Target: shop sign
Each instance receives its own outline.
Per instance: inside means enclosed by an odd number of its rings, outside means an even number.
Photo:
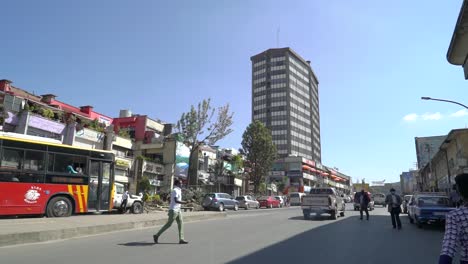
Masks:
[[[28,125],[32,127],[51,132],[57,134],[62,134],[63,131],[65,127],[65,125],[60,123],[55,122],[41,117],[30,115]]]
[[[104,136],[104,134],[90,129],[84,128],[76,132],[75,136],[81,138],[94,142],[98,142],[103,140]]]
[[[271,171],[270,174],[270,176],[285,176],[285,172],[283,171]]]
[[[303,176],[305,178],[311,180],[316,180],[316,177],[312,175],[304,173]]]
[[[302,177],[302,171],[288,171],[287,174],[288,177]]]
[[[156,131],[161,132],[164,130],[164,125],[163,125],[148,118],[146,120],[146,127],[150,128]]]
[[[143,165],[143,171],[146,172],[156,174],[164,174],[164,168],[162,165],[155,163],[145,161]]]
[[[306,164],[312,167],[315,167],[316,165],[314,161],[306,160],[308,159],[303,158],[302,161],[302,163]]]
[[[118,159],[116,159],[116,166],[128,168],[130,167],[130,162],[126,160]]]
[[[235,178],[234,180],[234,184],[239,187],[242,187],[242,183],[243,183],[242,179],[239,179]]]

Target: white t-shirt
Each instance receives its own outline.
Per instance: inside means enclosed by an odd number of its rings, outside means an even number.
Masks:
[[[182,204],[176,203],[174,198],[177,198],[178,201],[181,201],[182,199],[181,189],[179,187],[175,187],[171,193],[171,198],[170,203],[169,210],[180,211],[181,205]]]

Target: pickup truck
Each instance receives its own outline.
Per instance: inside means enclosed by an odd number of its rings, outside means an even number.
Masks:
[[[312,188],[309,194],[303,196],[301,206],[305,220],[310,219],[310,214],[314,212],[317,216],[323,213],[330,214],[332,220],[337,219],[339,212],[341,216],[344,216],[345,210],[345,204],[343,199],[344,195],[340,196],[335,189],[330,187],[331,188]]]
[[[115,188],[114,189],[114,194],[113,209],[116,210],[120,211],[121,213],[125,213],[129,208],[133,214],[139,214],[143,213],[143,194],[135,195],[130,194],[127,200],[126,208],[123,211],[121,208],[122,198],[124,191],[124,185],[119,183],[114,183]]]

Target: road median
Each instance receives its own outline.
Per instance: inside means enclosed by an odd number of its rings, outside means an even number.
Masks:
[[[100,234],[125,230],[139,229],[162,225],[167,221],[167,213],[161,212],[135,215],[134,214],[118,215],[113,214],[105,215],[82,215],[64,218],[31,218],[9,219],[0,219],[0,247],[23,244],[43,242],[73,238],[84,236]],[[215,212],[189,212],[183,214],[184,218],[184,222],[189,222],[225,218],[227,213]]]

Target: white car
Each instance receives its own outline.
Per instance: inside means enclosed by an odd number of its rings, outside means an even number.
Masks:
[[[283,197],[281,196],[274,196],[275,199],[280,201],[280,207],[284,207],[285,206],[285,202]]]
[[[122,210],[122,213],[127,211],[129,208],[133,214],[139,214],[143,213],[143,196],[141,193],[138,195],[132,195],[130,194],[127,200],[127,202],[125,210]],[[113,208],[116,210],[121,210],[122,198],[122,197],[124,193],[124,185],[119,183],[114,183],[114,195]]]
[[[289,195],[290,197],[290,205],[293,206],[300,206],[302,202],[302,198],[305,194],[306,193],[293,192]]]
[[[386,201],[386,195],[382,193],[376,193],[372,195],[373,201],[374,199],[374,204],[376,205],[380,205],[384,207],[386,206],[385,199]]]

